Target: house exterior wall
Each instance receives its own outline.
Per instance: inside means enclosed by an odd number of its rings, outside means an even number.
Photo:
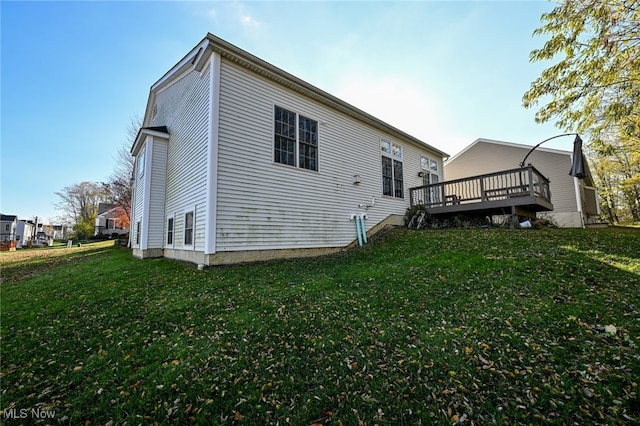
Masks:
[[[408,188],[422,184],[422,180],[418,176],[421,154],[441,159],[438,155],[404,140],[391,136],[247,70],[224,59],[221,64],[220,93],[218,183],[216,244],[218,252],[253,250],[338,247],[344,246],[356,239],[355,224],[350,218],[353,213],[365,212],[369,218],[365,222],[368,230],[391,214],[403,215],[409,204]],[[274,162],[274,106],[282,107],[318,122],[318,172]],[[386,139],[403,147],[404,199],[382,196],[380,139]],[[375,196],[375,205],[366,210],[358,205],[368,205]],[[359,175],[361,182],[354,186],[354,175]]]
[[[163,243],[163,226],[165,207],[166,175],[167,165],[168,141],[153,137],[151,161],[151,167],[149,171],[151,173],[150,180],[149,215],[147,245],[150,248],[161,248]]]
[[[205,223],[203,214],[206,210],[206,195],[208,127],[209,83],[208,77],[209,67],[200,72],[193,70],[157,94],[156,98],[157,112],[152,125],[166,125],[170,132],[169,142],[164,153],[166,164],[164,168],[164,179],[159,173],[156,179],[166,181],[165,193],[155,201],[157,212],[161,211],[160,205],[163,201],[162,217],[155,217],[153,222],[159,226],[154,227],[151,244],[155,248],[164,248],[167,243],[166,221],[169,216],[174,216],[174,228],[173,257],[181,258],[180,250],[203,251]],[[188,247],[184,243],[184,217],[186,213],[195,209],[194,244]]]
[[[5,241],[14,241],[16,235],[17,219],[13,215],[11,220],[0,220],[0,240]]]
[[[167,140],[162,137],[147,135],[140,151],[136,157],[136,177],[134,186],[132,215],[133,221],[130,236],[132,247],[135,255],[139,257],[152,257],[162,255],[162,239],[165,198],[167,159]],[[139,157],[143,151],[145,159],[144,172],[140,171]]]
[[[531,164],[550,180],[551,200],[555,210],[537,214],[542,217],[547,217],[559,226],[564,227],[583,227],[582,208],[578,206],[575,178],[568,174],[571,167],[571,156],[569,152],[551,151],[538,148],[529,155],[526,162]],[[480,140],[465,151],[444,164],[447,179],[450,180],[509,169],[518,168],[520,163],[532,147],[526,146],[515,146],[511,144],[488,142]]]
[[[132,191],[132,197],[131,228],[130,237],[131,245],[134,250],[134,254],[136,254],[136,250],[142,249],[142,226],[144,206],[146,187],[147,186],[145,181],[146,165],[144,173],[141,174],[139,168],[139,158],[141,153],[144,152],[146,162],[147,155],[146,154],[147,144],[146,140],[140,151],[136,157],[134,173],[135,175]]]
[[[421,185],[421,155],[437,160],[440,180],[444,180],[443,153],[335,99],[284,73],[217,40],[213,48],[204,41],[152,86],[143,127],[150,134],[160,132],[168,137],[164,146],[149,136],[145,139],[139,134],[132,149],[137,162],[142,154],[146,159],[145,175],[135,177],[130,240],[134,255],[140,257],[164,256],[198,263],[213,264],[327,253],[341,249],[358,239],[352,214],[367,213],[366,230],[390,222],[399,223],[409,204],[409,187]],[[274,109],[276,105],[318,122],[318,171],[313,171],[277,163],[274,159]],[[383,196],[381,139],[391,142],[402,148],[404,198]],[[188,244],[184,218],[192,211],[193,215],[193,243]],[[173,220],[173,240],[168,242],[168,218]],[[140,243],[136,243],[136,225],[141,222]],[[358,175],[358,183],[354,185],[354,175]],[[164,182],[162,189],[156,183]]]
[[[27,245],[29,241],[31,241],[35,231],[35,224],[31,223],[22,220],[18,220],[16,228],[16,235],[17,247],[20,248]]]

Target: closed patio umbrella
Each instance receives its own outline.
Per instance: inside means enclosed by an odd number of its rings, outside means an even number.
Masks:
[[[586,176],[586,172],[585,161],[582,149],[582,141],[578,134],[574,141],[572,165],[569,174],[570,175],[576,177],[579,179],[584,179]]]

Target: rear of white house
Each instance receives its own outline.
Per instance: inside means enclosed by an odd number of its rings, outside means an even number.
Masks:
[[[136,160],[131,229],[131,239],[134,255],[141,258],[163,256],[208,265],[286,257],[312,256],[341,250],[358,239],[353,215],[365,214],[365,227],[368,233],[385,223],[399,224],[409,203],[408,188],[424,184],[424,174],[443,181],[443,159],[448,155],[209,33],[203,41],[152,86],[142,128],[132,148]]]

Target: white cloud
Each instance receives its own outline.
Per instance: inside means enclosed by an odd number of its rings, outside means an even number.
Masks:
[[[247,7],[244,3],[237,1],[233,1],[232,5],[238,18],[243,26],[251,28],[258,28],[263,24],[253,17]]]

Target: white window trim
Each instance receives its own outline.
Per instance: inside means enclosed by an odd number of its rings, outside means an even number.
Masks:
[[[145,154],[146,147],[146,143],[144,148],[143,148],[138,156],[137,161],[137,173],[138,177],[143,177],[144,175],[146,159],[146,152]]]
[[[137,220],[135,224],[135,231],[136,229],[135,236],[135,243],[136,247],[140,247],[142,243],[141,235],[142,231],[142,225],[141,220]]]
[[[309,172],[318,173],[320,172],[320,160],[319,156],[320,150],[320,141],[321,137],[320,132],[320,121],[312,115],[303,112],[299,112],[297,108],[293,108],[285,104],[281,103],[277,104],[273,102],[271,111],[272,111],[271,123],[272,127],[271,133],[272,139],[272,151],[271,149],[272,164],[289,168],[293,168]],[[295,152],[294,156],[295,164],[292,165],[276,162],[273,156],[275,147],[275,143],[274,139],[275,135],[275,108],[280,108],[289,112],[294,113],[296,117],[295,122]],[[317,124],[317,138],[318,142],[316,146],[317,153],[316,166],[316,170],[304,168],[300,166],[300,130],[299,121],[301,116],[316,122]]]
[[[427,174],[431,176],[436,176],[438,181],[439,182],[430,182],[433,183],[439,183],[443,181],[441,173],[442,168],[440,162],[436,157],[424,155],[421,155],[420,166],[421,172]],[[427,168],[423,167],[422,162],[423,158],[427,160]],[[432,163],[436,163],[436,167],[434,170],[431,166]]]
[[[380,180],[382,196],[389,199],[401,200],[405,200],[407,196],[404,188],[406,181],[405,175],[404,146],[388,138],[380,137],[378,148],[382,157],[386,157],[392,159],[392,195],[388,195],[384,194],[384,183]],[[395,184],[394,161],[398,161],[402,163],[402,169],[403,175],[402,182],[402,191],[403,197],[399,197],[395,196]],[[383,142],[389,143],[391,152],[389,153],[381,149]],[[400,155],[394,155],[393,150],[394,146],[400,148]],[[380,160],[380,177],[383,177],[382,163]]]
[[[183,247],[188,248],[195,250],[196,228],[196,206],[194,205],[185,209],[183,212],[182,219],[183,223],[182,230],[183,230],[182,235],[182,241]],[[189,244],[185,243],[186,233],[186,216],[189,212],[193,214],[192,232],[192,242]],[[174,242],[175,240],[175,220],[174,222]]]
[[[166,217],[165,224],[166,225],[164,238],[165,240],[165,248],[173,248],[175,247],[176,235],[176,225],[175,214],[171,214]],[[169,219],[172,219],[173,224],[172,235],[172,242],[168,244],[168,225]]]

